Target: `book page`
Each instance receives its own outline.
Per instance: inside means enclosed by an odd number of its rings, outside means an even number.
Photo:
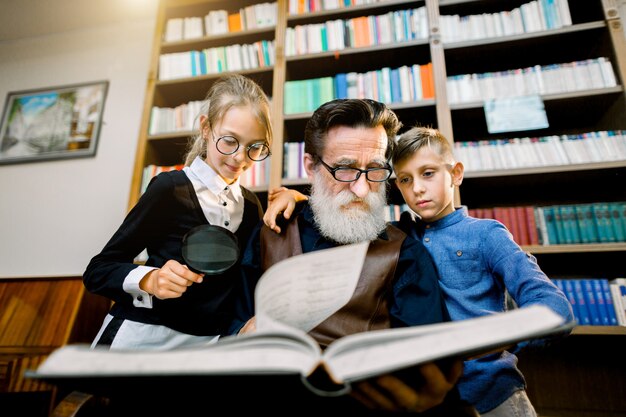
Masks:
[[[261,278],[256,288],[255,295],[257,330],[261,331],[286,325],[308,332],[348,302],[353,294],[359,279],[369,242],[362,242],[308,253],[287,259],[270,267]]]
[[[203,344],[171,350],[126,350],[97,347],[93,350],[87,345],[68,345],[55,350],[31,376],[40,378],[53,377],[57,378],[78,377],[87,375],[93,377],[97,376],[202,375],[225,375],[259,373],[286,373],[308,375],[319,363],[319,347],[311,344],[294,330],[286,332],[258,332],[240,336],[222,337],[218,343]]]
[[[539,305],[532,306],[470,319],[430,325],[375,331],[347,336],[331,344],[323,354],[332,377],[337,383],[348,380],[357,380],[445,357],[456,356],[466,357],[480,353],[492,352],[496,348],[541,336],[568,331],[574,324],[565,324],[563,318],[547,307]]]

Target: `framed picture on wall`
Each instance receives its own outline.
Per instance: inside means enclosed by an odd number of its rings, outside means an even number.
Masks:
[[[0,126],[0,164],[22,163],[58,159],[95,156],[102,120],[103,110],[108,88],[108,81],[99,81],[89,83],[11,92],[7,96]]]

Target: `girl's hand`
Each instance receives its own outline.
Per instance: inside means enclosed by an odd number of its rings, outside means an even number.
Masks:
[[[139,284],[140,288],[160,299],[168,299],[181,297],[188,287],[194,283],[201,283],[203,279],[203,274],[197,274],[190,270],[184,265],[174,260],[169,260],[164,264],[162,268],[153,270],[143,277]]]
[[[295,190],[284,187],[278,187],[268,192],[268,207],[263,217],[263,220],[266,225],[277,233],[281,232],[280,227],[276,225],[276,220],[281,213],[285,219],[289,219],[298,202],[308,200],[307,196]]]

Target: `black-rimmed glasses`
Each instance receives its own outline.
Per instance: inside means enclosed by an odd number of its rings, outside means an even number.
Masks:
[[[342,182],[352,182],[358,180],[363,172],[366,176],[366,179],[371,182],[385,182],[392,174],[392,168],[388,166],[382,167],[371,168],[364,170],[357,168],[342,166],[333,168],[327,164],[319,157],[319,160],[323,166],[327,169],[336,180]]]
[[[240,146],[239,142],[234,136],[226,135],[215,139],[216,147],[219,152],[225,155],[231,155],[237,152]],[[265,143],[261,142],[256,142],[245,147],[248,158],[254,161],[261,161],[267,158],[271,154],[269,146]]]

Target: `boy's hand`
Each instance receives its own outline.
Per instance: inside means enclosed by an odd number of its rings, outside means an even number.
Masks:
[[[268,207],[263,217],[263,220],[266,225],[277,233],[281,233],[281,228],[276,224],[276,220],[281,213],[285,219],[289,219],[298,202],[308,200],[307,196],[295,190],[289,189],[285,187],[278,187],[268,192]]]

